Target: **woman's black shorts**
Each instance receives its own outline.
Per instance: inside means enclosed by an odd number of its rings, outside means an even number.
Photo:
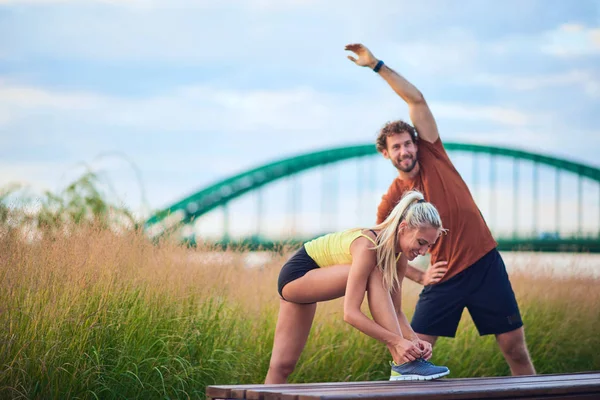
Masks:
[[[278,291],[281,297],[284,298],[282,294],[283,287],[287,284],[303,276],[311,270],[320,268],[312,258],[307,254],[304,244],[299,250],[295,252],[292,256],[283,266],[280,272],[278,280]]]

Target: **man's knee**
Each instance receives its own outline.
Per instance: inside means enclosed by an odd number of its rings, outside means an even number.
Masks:
[[[517,330],[503,334],[497,335],[497,341],[504,355],[516,363],[522,364],[530,362],[529,355],[525,341],[523,330],[522,328]]]
[[[282,376],[286,378],[293,372],[296,366],[296,361],[292,360],[278,360],[274,361],[272,360],[269,366],[269,370],[276,372],[277,375]]]
[[[524,343],[520,343],[512,346],[504,350],[504,354],[508,357],[513,361],[519,364],[529,363],[529,355],[526,347]]]
[[[421,341],[422,340],[429,342],[432,346],[432,348],[435,344],[438,338],[438,336],[427,335],[423,334],[417,333],[417,335]]]

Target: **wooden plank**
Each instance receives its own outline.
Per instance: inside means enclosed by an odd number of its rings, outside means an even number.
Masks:
[[[226,399],[230,398],[229,393],[230,395],[231,389],[223,385],[219,386],[215,386],[211,385],[212,386],[207,386],[205,390],[206,397],[214,399]]]
[[[551,395],[540,396],[536,396],[532,397],[529,396],[522,398],[527,400],[599,400],[599,394],[597,393],[582,394],[580,393],[578,394]],[[507,397],[503,398],[497,398],[493,400],[513,400],[515,397]]]
[[[528,398],[533,396],[589,394],[594,393],[600,398],[600,379],[585,379],[571,382],[567,386],[562,382],[551,381],[511,384],[507,382],[490,390],[483,389],[477,385],[438,385],[434,386],[425,384],[420,387],[410,386],[391,388],[385,388],[366,390],[353,390],[343,389],[306,393],[287,393],[291,395],[297,395],[297,400],[343,400],[356,399],[367,400],[400,399],[406,398],[436,400],[460,400],[483,398],[481,397],[498,399],[505,398]]]
[[[440,380],[435,381],[423,382],[411,381],[413,382],[380,382],[385,384],[383,385],[357,385],[352,387],[342,386],[327,388],[307,388],[301,391],[297,390],[269,391],[263,393],[263,400],[297,400],[302,395],[309,395],[312,393],[339,393],[340,391],[349,392],[367,393],[378,390],[383,391],[393,391],[401,388],[413,386],[414,387],[419,387],[424,384],[432,385],[438,387],[444,386],[444,382]]]
[[[469,388],[473,388],[473,381],[469,382],[453,382],[449,386],[448,381],[438,380],[437,381],[421,382],[410,381],[406,382],[392,382],[381,385],[372,386],[370,385],[349,387],[347,386],[342,386],[326,388],[313,388],[276,390],[276,389],[265,391],[262,393],[265,400],[292,400],[296,399],[301,395],[309,395],[315,393],[327,394],[332,393],[363,393],[384,392],[413,389],[428,390],[435,388],[438,392],[461,389],[464,387]],[[492,391],[497,391],[498,382],[489,381],[486,383],[477,383],[478,391],[481,393]],[[524,387],[533,386],[539,386],[540,380],[528,383],[522,381],[520,384]],[[558,383],[555,380],[546,378],[545,381],[551,381],[562,386],[566,386],[564,382]],[[513,382],[513,386],[517,383]]]
[[[425,393],[429,395],[437,393],[444,395],[448,394],[465,392],[469,393],[473,392],[488,397],[501,397],[502,392],[507,390],[514,394],[518,394],[518,390],[531,394],[535,394],[537,390],[543,390],[543,393],[549,393],[551,389],[559,388],[558,392],[562,392],[566,389],[572,392],[585,392],[589,388],[593,388],[593,391],[600,390],[600,382],[597,380],[581,380],[566,386],[561,382],[536,382],[512,384],[506,383],[502,385],[486,385],[486,386],[466,384],[438,385],[435,387],[426,383],[413,383],[404,385],[400,385],[395,388],[374,388],[367,391],[353,390],[343,389],[314,391],[302,393],[302,395],[310,395],[320,393],[326,396],[330,394],[343,394],[352,396],[357,393],[366,393],[375,395],[402,392],[409,392],[413,394]]]
[[[442,379],[424,382],[406,381],[369,381],[347,382],[332,382],[289,384],[269,385],[260,384],[238,385],[213,385],[206,388],[207,397],[223,399],[241,399],[256,400],[275,399],[296,400],[300,392],[308,394],[325,389],[341,389],[345,390],[354,388],[366,391],[395,386],[400,384],[406,386],[410,383],[420,385],[435,385],[452,383],[452,385],[465,384],[475,385],[479,387],[491,385],[501,386],[508,382],[514,384],[528,382],[560,381],[567,385],[573,381],[591,378],[600,378],[600,372],[582,372],[569,374],[552,374],[518,377],[507,376],[499,377],[473,378],[460,378]]]
[[[359,381],[355,382],[332,382],[310,383],[286,384],[276,384],[272,385],[260,384],[230,385],[212,385],[206,387],[206,396],[215,399],[245,399],[248,393],[259,393],[263,390],[273,390],[298,389],[314,387],[343,386],[352,386],[352,385],[369,383],[374,384],[388,382],[386,381]],[[248,399],[252,399],[252,397],[248,397]]]
[[[286,387],[279,387],[272,385],[257,389],[248,389],[246,392],[246,398],[250,400],[295,400],[300,392],[307,394],[324,390],[329,391],[328,389],[334,390],[339,389],[346,390],[358,389],[366,391],[384,388],[395,388],[399,385],[405,387],[408,385],[419,385],[416,387],[422,387],[422,385],[447,385],[450,381],[454,385],[462,384],[469,385],[477,384],[478,388],[491,385],[495,387],[505,382],[509,381],[513,383],[528,382],[533,378],[536,382],[545,381],[570,381],[600,377],[600,373],[582,373],[570,375],[565,379],[565,375],[558,374],[552,375],[541,375],[525,377],[502,377],[480,378],[464,378],[444,379],[429,381],[374,381],[339,383],[329,384],[325,386],[322,384],[312,384],[286,385]]]
[[[248,391],[261,390],[270,390],[306,388],[317,386],[319,387],[338,386],[342,386],[369,383],[376,384],[388,381],[360,381],[358,382],[333,382],[311,383],[287,384],[273,384],[275,385],[257,384],[231,385],[211,385],[206,387],[206,396],[215,399],[245,399]]]
[[[311,393],[288,393],[285,398],[290,399],[302,400],[311,399],[374,399],[407,398],[438,400],[445,400],[491,398],[497,399],[504,398],[518,398],[529,397],[542,394],[546,395],[551,393],[558,394],[588,393],[590,390],[600,394],[600,390],[594,390],[588,385],[578,390],[571,387],[564,390],[552,390],[556,388],[565,389],[564,386],[553,384],[540,387],[540,385],[531,385],[529,389],[523,386],[513,387],[504,387],[499,390],[491,391],[482,391],[478,388],[472,386],[455,388],[448,390],[448,388],[404,388],[397,390],[384,390],[356,391],[352,392],[344,391],[315,392]]]
[[[295,391],[302,390],[300,391],[310,390],[314,388],[338,388],[362,386],[386,384],[389,381],[358,381],[354,382],[331,382],[313,383],[295,384],[273,385],[265,385],[262,387],[254,389],[252,388],[246,390],[245,399],[250,400],[264,400],[266,394],[275,393],[281,393],[287,391]]]
[[[242,389],[244,394],[246,389],[260,388],[266,385],[262,384],[249,384],[247,385],[213,385],[207,386],[205,390],[206,396],[215,399],[243,399],[244,397],[231,396],[232,391],[236,390],[236,393],[240,393]]]

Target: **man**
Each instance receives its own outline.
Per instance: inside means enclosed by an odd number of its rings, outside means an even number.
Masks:
[[[357,65],[370,68],[380,75],[408,105],[409,115],[414,127],[402,121],[388,122],[381,131],[377,140],[377,150],[398,169],[398,176],[392,183],[378,208],[377,223],[382,222],[406,190],[416,189],[424,193],[426,199],[438,208],[444,227],[449,231],[430,248],[432,265],[424,272],[409,265],[406,275],[409,279],[424,285],[417,304],[411,325],[420,338],[434,345],[439,336],[454,337],[464,308],[468,309],[480,335],[494,334],[513,375],[533,375],[535,371],[526,346],[523,325],[519,310],[502,258],[496,248],[497,244],[483,218],[467,186],[451,162],[439,137],[436,122],[421,92],[403,77],[374,57],[366,47],[360,44],[349,44],[346,49],[356,54],[347,57]]]

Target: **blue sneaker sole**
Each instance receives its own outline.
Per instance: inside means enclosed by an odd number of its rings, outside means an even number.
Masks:
[[[391,376],[389,380],[392,381],[424,381],[436,379],[447,375],[451,372],[449,370],[444,372],[436,374],[426,376],[422,375],[407,375]]]

